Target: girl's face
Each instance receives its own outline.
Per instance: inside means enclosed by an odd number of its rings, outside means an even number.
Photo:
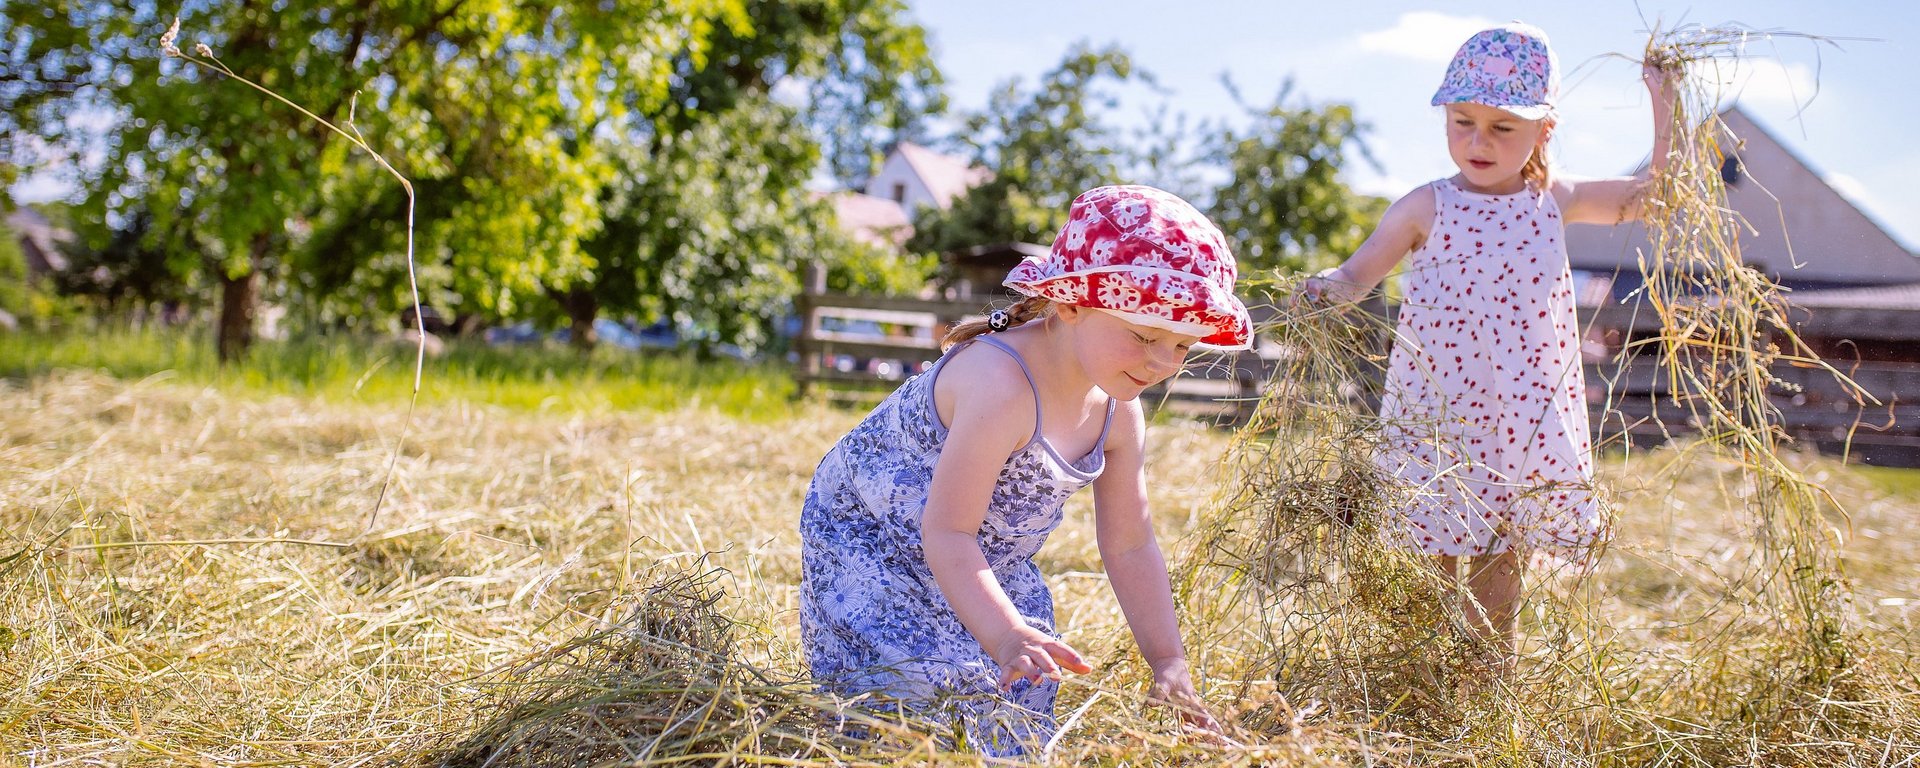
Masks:
[[[1546,121],[1523,119],[1498,108],[1472,103],[1455,103],[1446,106],[1448,144],[1451,157],[1468,183],[1469,191],[1493,194],[1512,194],[1524,188],[1521,170],[1536,148],[1543,147],[1552,132]]]
[[[1118,400],[1129,401],[1138,397],[1145,389],[1180,372],[1190,347],[1200,338],[1167,330],[1132,323],[1105,312],[1073,306],[1063,306],[1058,309],[1062,317],[1076,328],[1075,350],[1084,371],[1096,386]]]

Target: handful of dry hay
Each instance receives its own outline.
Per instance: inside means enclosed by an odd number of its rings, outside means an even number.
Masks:
[[[1788,442],[1773,395],[1777,383],[1771,367],[1786,362],[1825,369],[1860,404],[1874,399],[1813,352],[1797,335],[1788,317],[1784,290],[1742,259],[1740,234],[1751,227],[1728,205],[1722,165],[1737,154],[1741,139],[1719,119],[1718,90],[1704,77],[1683,77],[1671,127],[1672,147],[1666,171],[1655,176],[1646,192],[1644,218],[1650,246],[1639,264],[1646,281],[1639,294],[1662,321],[1662,332],[1631,349],[1655,354],[1670,386],[1671,398],[1700,428],[1699,446],[1719,452],[1739,465],[1758,492],[1746,495],[1742,506],[1751,517],[1763,560],[1756,572],[1761,591],[1771,596],[1776,616],[1799,634],[1812,675],[1825,676],[1846,664],[1844,588],[1825,512],[1844,514],[1825,491],[1783,461],[1783,447]],[[1690,26],[1671,30],[1650,40],[1644,59],[1672,72],[1714,66],[1746,56],[1746,46],[1784,33],[1759,33],[1743,28]]]
[[[843,710],[836,702],[813,693],[807,680],[781,676],[736,660],[733,622],[719,612],[718,570],[692,571],[661,565],[648,586],[630,598],[632,606],[625,619],[549,649],[478,682],[482,692],[471,704],[479,722],[472,731],[428,750],[423,764],[445,768],[587,766],[674,764],[759,765],[830,764],[883,766],[912,751],[931,752],[933,741],[922,725]],[[864,733],[859,739],[847,734],[849,726]]]
[[[1194,642],[1197,665],[1210,670],[1234,669],[1235,699],[1275,685],[1288,702],[1329,701],[1329,716],[1419,711],[1434,734],[1460,724],[1458,698],[1497,664],[1497,649],[1469,629],[1447,586],[1421,555],[1390,543],[1394,530],[1385,519],[1411,492],[1374,461],[1382,427],[1374,411],[1379,401],[1391,330],[1382,314],[1321,308],[1303,311],[1265,331],[1281,348],[1265,397],[1235,442],[1218,515],[1203,520],[1176,580],[1180,598],[1195,637],[1234,638],[1236,643]],[[1240,717],[1241,726],[1272,734],[1293,727],[1285,708],[1257,707]],[[1284,301],[1284,285],[1268,298]],[[1396,729],[1420,724],[1395,720]]]

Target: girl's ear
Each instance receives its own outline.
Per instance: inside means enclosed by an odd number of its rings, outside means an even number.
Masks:
[[[1077,305],[1062,303],[1056,303],[1054,310],[1055,314],[1061,317],[1062,320],[1070,324],[1077,322],[1088,310]]]
[[[1544,119],[1541,124],[1541,130],[1536,145],[1539,149],[1544,149],[1548,143],[1556,127],[1556,122],[1551,119]]]

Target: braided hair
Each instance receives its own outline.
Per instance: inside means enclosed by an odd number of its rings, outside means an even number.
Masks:
[[[992,310],[986,319],[971,321],[957,325],[951,329],[942,341],[943,351],[967,340],[983,334],[1018,326],[1051,313],[1053,302],[1043,297],[1030,296],[1006,308]]]

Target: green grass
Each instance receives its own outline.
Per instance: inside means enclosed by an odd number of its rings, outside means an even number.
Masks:
[[[448,342],[444,355],[428,357],[421,387],[421,402],[472,402],[523,410],[568,412],[651,411],[702,408],[753,421],[769,421],[785,415],[795,388],[787,370],[780,364],[698,359],[691,353],[642,353],[604,348],[585,358],[570,349],[555,347],[492,348],[473,340]],[[258,343],[243,362],[223,368],[216,363],[210,334],[175,332],[111,332],[101,334],[58,332],[0,335],[0,378],[31,380],[58,370],[92,370],[130,381],[159,375],[214,386],[231,393],[256,396],[299,395],[330,402],[405,403],[413,384],[414,346],[389,339],[343,336]]]
[[[1892,496],[1920,500],[1920,468],[1883,467],[1873,466],[1857,466],[1856,470],[1876,486]]]

